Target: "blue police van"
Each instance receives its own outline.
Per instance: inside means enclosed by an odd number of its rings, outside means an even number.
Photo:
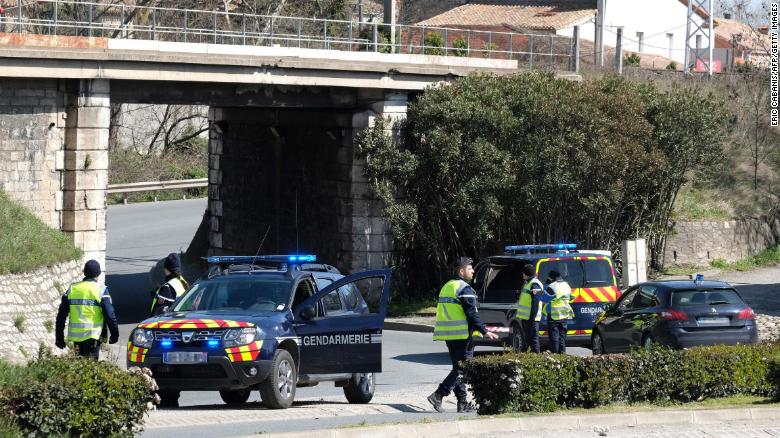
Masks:
[[[127,366],[149,367],[159,387],[161,406],[176,406],[181,391],[216,390],[227,404],[240,405],[248,400],[252,390],[258,389],[264,405],[271,408],[287,408],[293,403],[297,387],[314,386],[322,382],[336,382],[350,403],[367,403],[372,399],[375,389],[375,374],[382,371],[382,334],[391,281],[390,269],[368,271],[345,276],[332,266],[316,262],[314,255],[282,255],[277,256],[231,256],[209,257],[210,272],[178,298],[162,315],[144,320],[132,331],[128,342]]]

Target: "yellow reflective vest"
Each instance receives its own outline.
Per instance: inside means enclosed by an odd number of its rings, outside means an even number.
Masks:
[[[447,282],[442,288],[439,295],[437,307],[436,320],[433,338],[435,340],[464,340],[469,338],[469,334],[467,317],[459,300],[459,294],[464,288],[468,287],[468,283],[459,279],[454,279]]]
[[[101,305],[101,301],[106,289],[93,281],[83,281],[72,284],[67,294],[69,305],[68,341],[73,342],[81,342],[90,339],[100,339],[104,323],[104,315]]]
[[[177,298],[186,291],[184,285],[179,278],[175,277],[162,284],[157,290],[154,295],[151,307],[149,312],[154,312],[154,311],[158,298],[161,298],[167,302],[167,305],[170,305],[175,300],[159,295],[159,292],[166,284],[171,286],[175,293]]]
[[[524,320],[529,320],[530,316],[533,298],[533,295],[531,291],[532,285],[536,284],[540,287],[540,292],[544,290],[544,285],[535,276],[525,284],[520,294],[516,316],[516,318]],[[542,304],[540,303],[537,309],[537,312],[535,316],[535,321],[540,321],[542,312]]]
[[[565,280],[558,280],[548,285],[548,288],[555,292],[555,296],[549,304],[550,312],[548,318],[552,320],[562,320],[571,319],[575,316],[569,302],[571,297],[572,289]],[[547,314],[547,306],[544,306],[544,313]]]

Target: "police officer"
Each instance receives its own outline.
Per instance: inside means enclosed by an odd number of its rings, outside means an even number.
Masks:
[[[474,272],[473,260],[467,257],[460,257],[456,265],[456,276],[443,285],[439,295],[434,333],[434,341],[445,341],[448,349],[452,365],[452,369],[435,392],[427,398],[437,412],[444,412],[441,401],[454,390],[457,400],[457,412],[464,412],[474,411],[474,407],[467,402],[466,386],[462,381],[462,373],[461,362],[473,357],[474,349],[471,336],[474,331],[491,339],[497,339],[497,335],[487,331],[477,312],[476,293],[467,283],[472,280]]]
[[[73,283],[62,297],[56,320],[55,345],[59,348],[65,348],[66,344],[64,336],[65,320],[68,319],[68,341],[73,342],[78,355],[98,360],[101,341],[106,337],[106,324],[110,332],[109,344],[117,344],[119,334],[117,321],[111,299],[107,287],[98,285],[97,280],[101,273],[100,264],[95,260],[88,260],[83,269],[84,277],[82,281]]]
[[[173,303],[177,297],[189,288],[187,281],[181,276],[181,266],[178,257],[176,253],[171,253],[164,259],[164,266],[165,282],[156,290],[150,292],[152,299],[150,311],[152,317],[163,313],[163,309]]]
[[[544,305],[544,312],[547,317],[547,325],[549,336],[550,346],[552,353],[566,353],[567,320],[575,317],[569,302],[571,297],[571,288],[565,280],[563,280],[560,273],[554,270],[549,273],[548,277],[549,283],[545,289],[545,293],[542,298],[543,302],[550,303]]]
[[[531,264],[525,264],[522,268],[522,275],[525,283],[520,294],[516,316],[520,321],[521,328],[524,335],[524,343],[522,351],[530,350],[536,353],[540,353],[539,328],[539,323],[541,319],[541,310],[540,301],[544,286],[535,276],[535,267]]]

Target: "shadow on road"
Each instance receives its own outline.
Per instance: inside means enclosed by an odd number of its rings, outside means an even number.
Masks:
[[[106,276],[106,284],[109,289],[118,319],[120,324],[136,323],[148,317],[151,303],[151,298],[149,294],[150,286],[148,273],[132,273],[128,274],[115,274]]]
[[[757,313],[766,314],[776,316],[780,316],[780,301],[777,300],[777,296],[780,291],[780,282],[773,284],[758,284],[736,285],[734,286],[748,305]]]

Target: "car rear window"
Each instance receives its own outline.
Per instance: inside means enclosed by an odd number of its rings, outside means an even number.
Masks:
[[[516,302],[518,297],[517,292],[523,288],[522,263],[503,266],[498,265],[491,266],[486,289],[484,301],[494,303],[509,303]]]
[[[606,259],[600,259],[598,260],[583,260],[584,269],[585,273],[584,277],[585,283],[585,287],[605,287],[614,285],[614,281],[611,267],[609,263]]]
[[[731,289],[713,289],[711,290],[681,290],[672,292],[672,307],[678,307],[708,305],[745,304],[735,290]]]

